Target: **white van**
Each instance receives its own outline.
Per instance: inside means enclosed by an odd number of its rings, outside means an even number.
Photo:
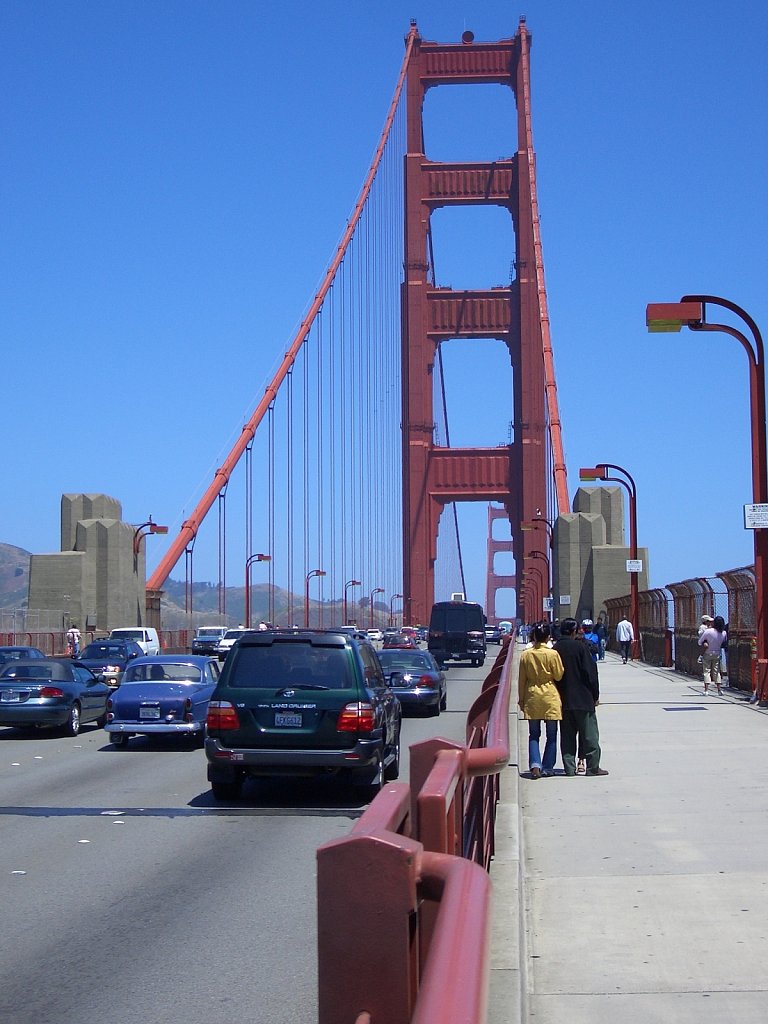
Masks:
[[[126,627],[122,628],[113,629],[110,634],[109,639],[114,640],[118,639],[129,640],[134,640],[142,649],[146,655],[160,655],[160,644],[158,634],[156,629],[149,627]]]

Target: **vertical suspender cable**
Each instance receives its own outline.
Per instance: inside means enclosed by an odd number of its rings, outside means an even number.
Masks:
[[[355,208],[318,292],[291,345],[286,353],[276,374],[242,432],[241,436],[215,475],[213,480],[191,515],[183,524],[179,534],[147,582],[147,590],[160,590],[189,542],[195,535],[221,489],[231,475],[241,456],[287,375],[341,264],[345,252],[354,233],[378,170],[402,91],[411,54],[417,35],[417,28],[413,25],[406,40],[406,51],[395,91],[373,160]]]

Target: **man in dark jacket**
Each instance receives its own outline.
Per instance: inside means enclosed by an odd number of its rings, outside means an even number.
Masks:
[[[562,698],[563,718],[561,724],[561,753],[566,776],[576,776],[576,762],[577,746],[580,738],[587,766],[586,774],[592,776],[605,776],[610,773],[600,767],[601,750],[599,743],[599,733],[595,709],[599,701],[599,684],[597,667],[584,641],[576,635],[578,625],[575,619],[567,618],[561,622],[561,637],[553,647],[559,653],[564,667],[564,675],[557,685]]]

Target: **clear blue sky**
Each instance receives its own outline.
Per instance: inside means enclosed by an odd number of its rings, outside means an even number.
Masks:
[[[328,263],[362,184],[393,90],[411,17],[427,40],[455,41],[467,27],[481,40],[512,36],[523,12],[532,35],[532,104],[546,275],[571,494],[578,485],[578,466],[604,461],[625,465],[638,481],[639,543],[648,546],[654,586],[743,564],[752,560],[752,536],[743,530],[742,505],[750,499],[747,362],[736,342],[720,335],[647,335],[644,304],[695,292],[721,294],[744,306],[768,334],[766,140],[768,7],[752,2],[529,2],[518,9],[505,2],[441,0],[341,3],[156,0],[149,2],[4,0],[0,8],[0,218],[2,222],[0,336],[4,356],[2,540],[38,552],[58,550],[60,493],[100,491],[121,499],[126,520],[179,523],[188,515],[263,389]],[[429,155],[436,159],[492,159],[515,151],[515,126],[510,97],[433,89],[425,111]],[[466,353],[459,344],[446,354],[453,444],[498,444],[508,438],[507,366],[493,346],[479,346],[477,383],[466,383]],[[508,281],[510,256],[500,211],[475,211],[449,224],[445,212],[434,219],[438,276],[443,284],[467,288]],[[470,596],[483,600],[485,508],[478,505],[464,517]],[[215,554],[196,560],[196,577],[215,579]],[[151,540],[149,568],[164,549],[162,538]],[[465,230],[476,232],[474,252],[460,241]]]

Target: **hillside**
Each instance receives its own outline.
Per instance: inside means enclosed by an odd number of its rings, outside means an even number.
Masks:
[[[194,582],[192,590],[192,623],[185,612],[185,582],[170,579],[165,584],[162,605],[162,624],[164,629],[180,629],[198,625],[223,623],[234,627],[244,622],[245,611],[245,587],[226,587],[223,595],[224,615],[219,614],[220,591],[217,585],[206,582]],[[12,545],[0,543],[0,610],[11,610],[26,607],[28,595],[30,552]],[[269,618],[269,589],[267,584],[258,584],[251,588],[251,622],[255,623]],[[288,623],[288,593],[280,588],[275,588],[274,603],[276,623],[284,625]],[[328,603],[324,606],[324,618],[327,625],[339,625],[343,616],[341,603]],[[293,619],[303,615],[303,597],[293,597]],[[358,621],[365,622],[368,614],[367,604],[361,610],[350,605],[350,614],[357,614]],[[385,606],[380,604],[376,606],[379,620]]]
[[[7,609],[19,608],[26,603],[28,592],[30,553],[24,549],[7,544],[0,543],[0,608]]]

